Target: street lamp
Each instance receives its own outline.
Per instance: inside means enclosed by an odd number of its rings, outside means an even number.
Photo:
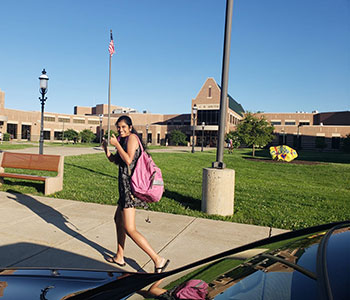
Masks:
[[[196,121],[197,107],[195,103],[192,109],[193,119],[193,124],[192,141],[192,153],[196,152],[195,151],[194,149],[195,143],[195,131]]]
[[[43,154],[43,146],[44,140],[43,135],[44,115],[44,108],[45,102],[47,99],[47,97],[45,97],[46,92],[47,93],[48,86],[48,82],[49,78],[46,74],[45,68],[44,70],[43,68],[42,73],[39,78],[40,82],[40,89],[41,97],[39,97],[39,99],[41,102],[41,127],[40,131],[39,150],[39,154]]]
[[[297,148],[299,151],[300,147],[300,128],[302,125],[300,122],[297,127]]]
[[[102,143],[102,128],[103,114],[100,114],[99,117],[100,126],[99,129],[99,136],[100,146]]]
[[[148,144],[148,140],[149,142],[148,138],[149,124],[146,124],[146,147]]]
[[[203,152],[204,137],[204,132],[205,122],[202,122],[202,143],[201,152]]]

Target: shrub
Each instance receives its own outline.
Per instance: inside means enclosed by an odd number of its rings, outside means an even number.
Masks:
[[[4,133],[3,136],[3,140],[6,141],[10,141],[10,134],[8,133]]]
[[[174,145],[178,146],[179,145],[187,145],[186,136],[182,131],[178,130],[172,130],[170,133],[169,139],[171,144]]]

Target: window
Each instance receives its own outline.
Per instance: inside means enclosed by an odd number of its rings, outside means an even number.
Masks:
[[[340,149],[340,137],[332,137],[332,149]]]
[[[271,121],[271,124],[274,125],[281,125],[281,121]]]
[[[208,98],[211,98],[212,96],[212,88],[213,87],[209,86],[208,93]]]
[[[62,140],[62,132],[55,131],[54,134],[54,140]]]
[[[50,140],[50,131],[43,131],[43,139],[46,140]]]
[[[53,122],[55,122],[55,117],[49,116],[44,116],[44,121]]]
[[[58,122],[63,123],[70,123],[70,118],[60,118],[59,116],[58,121]]]
[[[294,121],[286,121],[285,124],[285,125],[289,126],[287,125],[296,125],[296,122]]]
[[[157,144],[160,144],[160,133],[157,133]]]
[[[22,127],[21,138],[24,139],[30,140],[30,136],[31,126],[29,125],[22,125]]]
[[[300,126],[306,126],[310,125],[310,122],[306,121],[307,122],[301,121],[299,123]]]
[[[17,139],[17,124],[9,124],[8,122],[7,127],[7,133],[9,133],[11,137],[11,138],[16,139]]]
[[[219,119],[219,110],[199,110],[197,114],[197,124],[202,124],[202,122],[205,122],[206,125],[218,125]]]
[[[73,123],[84,124],[85,124],[85,119],[73,119]]]
[[[95,125],[99,125],[99,123],[100,125],[99,120],[88,120],[88,124]]]

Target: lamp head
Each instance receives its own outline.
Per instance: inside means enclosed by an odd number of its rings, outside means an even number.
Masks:
[[[40,82],[40,88],[41,92],[46,93],[48,88],[48,81],[49,79],[47,75],[46,76],[46,72],[44,68],[42,72],[42,73],[39,78]]]

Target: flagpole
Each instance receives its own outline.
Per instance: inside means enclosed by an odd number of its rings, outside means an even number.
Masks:
[[[108,132],[108,146],[110,142],[110,116],[111,96],[111,65],[112,57],[114,50],[113,48],[113,52],[109,51],[109,78],[108,95],[108,124],[107,128]],[[112,42],[113,44],[112,30],[110,30],[110,35],[111,39],[110,44],[110,46]]]
[[[110,110],[111,102],[110,104],[111,88],[111,65],[112,55],[109,55],[109,79],[108,96],[108,145],[110,142]]]

